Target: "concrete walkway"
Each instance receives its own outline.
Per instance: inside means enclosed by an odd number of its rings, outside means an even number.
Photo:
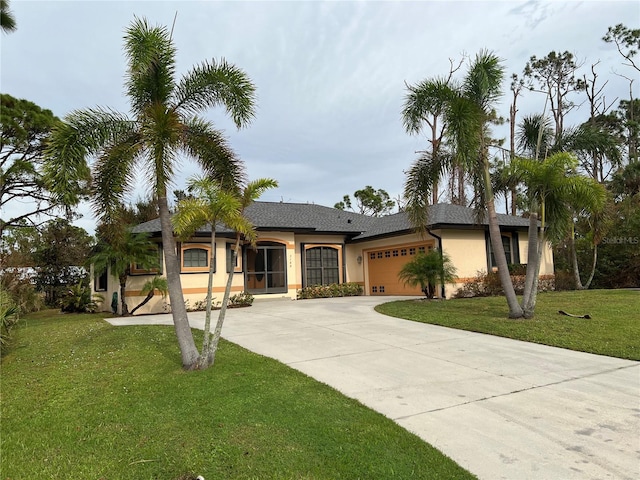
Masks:
[[[391,297],[353,297],[302,301],[270,300],[256,301],[251,308],[229,310],[223,330],[223,337],[254,352],[276,359],[340,391],[388,417],[437,448],[482,479],[640,479],[640,363],[539,345],[392,318],[376,313],[372,307]],[[141,323],[172,324],[170,314],[108,320],[115,325]],[[203,328],[204,312],[190,313],[192,327]]]

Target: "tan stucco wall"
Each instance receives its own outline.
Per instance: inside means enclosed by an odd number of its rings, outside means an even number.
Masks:
[[[550,243],[546,243],[544,249],[539,272],[540,276],[554,275],[553,251]],[[520,261],[523,265],[527,263],[528,247],[528,241],[525,231],[519,235],[520,255]]]
[[[416,233],[410,234],[347,245],[347,281],[358,282],[362,284],[366,296],[370,291],[368,266],[367,255],[369,251],[376,250],[383,248],[390,248],[401,247],[411,245],[421,245],[433,243],[437,247],[438,244],[436,238],[429,235],[423,236]],[[362,257],[362,263],[357,262],[358,257]]]
[[[339,249],[342,261],[346,266],[345,271],[341,273],[343,282],[357,282],[363,286],[365,294],[369,294],[367,253],[375,250],[414,245],[427,245],[431,244],[437,248],[439,244],[436,237],[429,235],[410,234],[353,244],[345,244],[345,237],[341,235],[296,235],[290,232],[260,232],[258,241],[268,241],[281,243],[286,246],[287,276],[287,293],[255,295],[256,299],[290,298],[295,299],[298,291],[302,286],[302,267],[303,245],[322,245],[333,246]],[[487,268],[486,246],[484,230],[435,230],[433,234],[442,237],[443,250],[449,255],[457,269],[458,284],[445,286],[445,295],[449,299],[461,285],[473,278],[481,271],[485,272]],[[181,278],[184,296],[191,307],[206,298],[208,275],[205,271],[201,273],[182,273]],[[221,301],[227,280],[226,263],[226,244],[234,242],[230,239],[219,237],[216,242],[216,271],[213,290],[214,302]],[[152,275],[131,275],[127,282],[127,303],[130,311],[145,298],[139,293],[145,282],[152,278]],[[157,291],[152,300],[136,312],[138,314],[163,312],[168,310],[169,299],[163,299]],[[110,277],[107,291],[98,293],[104,297],[102,311],[110,311],[110,305],[113,292],[119,292],[118,278]],[[539,275],[553,275],[553,259],[550,244],[546,246]],[[232,287],[232,294],[238,293],[244,290],[244,271],[235,272]],[[519,237],[519,251],[521,263],[526,263],[527,247],[526,232],[520,232]],[[207,244],[199,239],[193,243]],[[242,269],[242,258],[238,261]]]

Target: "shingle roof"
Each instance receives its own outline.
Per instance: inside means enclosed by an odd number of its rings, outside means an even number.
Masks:
[[[328,233],[340,233],[352,235],[356,235],[368,230],[377,219],[373,217],[314,204],[307,204],[272,202],[255,202],[246,209],[245,214],[258,230],[294,231],[301,232]],[[133,232],[145,232],[152,233],[160,231],[160,219],[155,219],[134,227]],[[219,223],[216,227],[216,231],[220,233],[231,233],[231,230]],[[198,230],[198,232],[211,232],[208,225]]]
[[[412,230],[408,217],[404,212],[377,218],[314,204],[285,203],[281,202],[255,202],[247,208],[245,214],[258,230],[287,231],[318,233],[338,233],[347,235],[356,240],[370,239],[376,237],[402,233]],[[437,204],[429,207],[428,220],[428,228],[450,228],[456,226],[487,226],[486,220],[478,223],[473,209],[449,204]],[[498,213],[498,219],[501,226],[516,228],[528,228],[528,219]],[[134,227],[133,232],[160,232],[160,220],[156,219]],[[215,230],[221,234],[233,232],[220,223]],[[210,232],[210,227],[206,226],[197,231],[203,233]]]
[[[429,206],[427,227],[431,229],[448,228],[464,226],[465,227],[483,227],[489,225],[485,218],[479,223],[476,217],[475,211],[471,208],[456,205],[444,204],[437,204]],[[379,218],[371,228],[360,235],[354,238],[354,240],[370,239],[374,237],[385,236],[413,230],[406,213],[401,212],[399,213]],[[503,227],[520,228],[527,228],[529,221],[525,218],[502,214],[497,214],[499,225]]]

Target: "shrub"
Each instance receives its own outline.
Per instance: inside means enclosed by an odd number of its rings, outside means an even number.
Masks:
[[[243,291],[238,294],[231,296],[229,299],[228,307],[238,307],[251,306],[254,300],[254,296],[249,293]]]
[[[44,304],[44,300],[41,294],[37,292],[30,276],[19,269],[16,268],[12,269],[5,269],[0,276],[0,290],[9,294],[13,304],[17,307],[19,314],[25,314],[40,310]]]
[[[0,290],[0,346],[3,346],[7,344],[11,336],[11,328],[17,323],[19,310],[17,306],[16,306],[8,292],[4,290]]]
[[[346,282],[348,283],[324,285],[318,285],[305,287],[297,291],[297,299],[327,298],[336,297],[355,296],[362,295],[363,291],[362,286],[354,282]]]
[[[504,293],[498,273],[494,272],[485,273],[484,271],[479,271],[471,282],[465,284],[454,294],[453,298],[460,298],[483,297],[504,295]],[[525,275],[511,275],[511,279],[516,294],[520,295],[524,293]],[[538,292],[550,291],[555,289],[555,279],[553,278],[540,278],[538,281]]]
[[[79,282],[71,287],[67,291],[62,297],[59,302],[62,311],[70,313],[95,313],[98,309],[98,302],[105,301],[101,295],[94,294],[92,295],[90,287],[83,282]]]
[[[575,290],[576,288],[575,279],[573,273],[568,271],[560,270],[555,272],[555,289],[559,291],[566,290]]]

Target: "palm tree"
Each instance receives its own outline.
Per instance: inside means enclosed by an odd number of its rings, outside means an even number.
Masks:
[[[16,30],[16,22],[14,17],[12,13],[9,8],[9,0],[0,0],[0,27],[4,33],[10,33]]]
[[[456,276],[456,269],[446,253],[433,250],[427,253],[418,253],[414,259],[403,266],[398,276],[404,283],[414,287],[419,285],[421,289],[425,294],[427,298],[433,298],[435,294],[435,287],[439,282],[442,286],[447,283],[454,283]]]
[[[126,92],[131,104],[131,116],[100,107],[73,112],[66,117],[64,123],[54,130],[49,146],[46,176],[54,193],[71,205],[78,201],[78,191],[89,179],[88,157],[96,157],[93,169],[93,203],[97,214],[104,220],[109,220],[115,208],[134,187],[134,175],[140,171],[145,172],[158,203],[167,278],[174,325],[181,353],[183,367],[189,369],[196,365],[199,356],[188,321],[181,285],[180,272],[167,197],[179,156],[186,156],[196,160],[204,174],[219,181],[226,187],[244,182],[242,163],[229,147],[221,132],[197,114],[213,107],[223,106],[238,128],[246,126],[254,116],[255,88],[245,72],[225,61],[206,61],[193,68],[177,81],[175,77],[175,62],[176,50],[169,30],[163,26],[151,27],[145,20],[136,18],[126,32],[124,48],[128,62]]]
[[[91,257],[90,261],[94,266],[95,271],[104,272],[108,267],[112,275],[118,278],[120,287],[121,309],[121,316],[129,316],[128,307],[125,300],[127,278],[131,275],[131,265],[137,265],[144,269],[159,268],[158,245],[150,241],[148,234],[140,233],[135,234],[127,230],[120,235],[114,235],[106,241],[101,242],[97,248],[97,252]]]
[[[133,315],[140,308],[149,302],[154,296],[157,289],[164,299],[168,294],[168,286],[166,278],[156,275],[150,280],[145,283],[142,288],[140,292],[141,295],[146,295],[145,299],[134,308],[131,310],[130,314]]]
[[[207,367],[206,361],[211,339],[210,326],[211,322],[212,298],[215,264],[215,254],[216,224],[219,220],[228,225],[235,225],[238,229],[238,223],[241,219],[240,210],[240,201],[237,195],[222,190],[219,186],[219,182],[202,177],[189,179],[188,190],[191,194],[180,201],[176,213],[172,219],[176,234],[183,238],[190,238],[198,228],[210,224],[211,231],[209,269],[204,332],[202,352],[196,368],[202,369]]]
[[[606,201],[606,190],[592,178],[582,176],[577,173],[578,162],[575,156],[562,151],[540,161],[528,159],[515,159],[512,166],[523,182],[530,208],[529,247],[526,277],[522,303],[525,318],[532,318],[535,308],[540,265],[544,247],[547,241],[560,241],[573,226],[573,217],[576,209],[587,209],[593,211],[602,211]],[[536,224],[539,217],[540,227]]]
[[[470,177],[472,182],[482,193],[477,204],[478,210],[486,213],[489,229],[491,244],[495,255],[498,272],[509,308],[509,318],[520,318],[524,314],[518,302],[508,270],[495,208],[495,200],[491,180],[488,134],[488,127],[494,115],[493,108],[495,103],[501,95],[501,85],[504,75],[504,69],[500,60],[496,55],[482,50],[471,63],[461,86],[450,85],[439,93],[443,104],[446,128],[444,134],[452,153],[450,157],[442,159],[431,156],[419,158],[407,173],[405,184],[405,196],[407,200],[407,212],[414,227],[423,231],[427,222],[427,207],[429,203],[429,194],[446,171],[460,164]],[[404,125],[413,125],[422,121],[419,111],[410,111],[404,110],[403,115]]]
[[[228,225],[231,228],[236,231],[236,241],[232,250],[231,267],[228,276],[224,294],[219,313],[218,319],[208,351],[202,353],[206,358],[206,364],[209,366],[213,364],[215,360],[215,355],[219,341],[225,317],[230,295],[234,272],[233,267],[236,263],[242,237],[254,246],[257,240],[257,236],[253,226],[244,215],[247,207],[253,203],[267,190],[278,186],[277,180],[267,178],[261,178],[248,183],[238,195],[240,202],[240,206],[237,216],[232,216],[233,223]]]

